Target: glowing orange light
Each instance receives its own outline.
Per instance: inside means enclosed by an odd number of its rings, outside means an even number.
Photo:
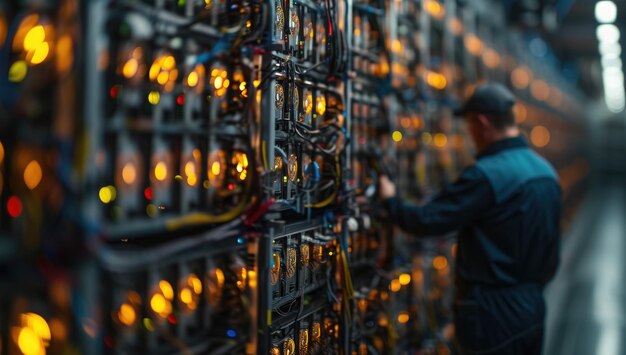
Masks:
[[[39,355],[45,352],[43,344],[41,339],[37,335],[34,330],[28,327],[24,327],[19,331],[18,340],[18,346],[21,352],[26,355]]]
[[[482,55],[482,59],[484,63],[488,68],[493,69],[499,66],[501,61],[500,55],[494,50],[490,48],[487,48]]]
[[[436,147],[442,148],[446,146],[448,140],[446,135],[442,133],[436,133],[433,140]]]
[[[446,268],[448,264],[446,257],[442,256],[438,256],[433,259],[433,267],[438,270],[442,270]]]
[[[24,171],[23,175],[24,181],[27,187],[31,190],[35,189],[38,186],[42,179],[42,170],[40,165],[35,159],[27,165]]]
[[[389,287],[392,292],[398,292],[401,288],[401,284],[399,280],[397,279],[393,279],[390,284],[390,287]]]
[[[539,125],[540,126],[536,126],[532,129],[530,137],[533,144],[534,145],[539,148],[544,147],[549,144],[550,140],[550,133],[548,129],[546,127]]]
[[[521,66],[514,69],[511,74],[511,80],[514,87],[520,90],[527,88],[532,78],[530,71],[527,67]]]
[[[408,312],[401,312],[398,316],[397,318],[399,323],[404,324],[408,322],[410,318]]]
[[[126,79],[130,79],[136,75],[138,71],[139,65],[139,64],[138,60],[134,58],[130,58],[124,65],[122,70],[123,74]]]
[[[517,103],[514,107],[514,111],[516,120],[516,122],[520,123],[525,121],[527,117],[527,110],[525,105],[521,103]]]
[[[411,276],[408,274],[401,274],[399,277],[399,283],[403,286],[405,286],[409,284],[411,280]]]
[[[123,166],[122,171],[122,176],[123,182],[127,184],[128,185],[132,185],[136,180],[136,170],[135,166],[132,162],[128,162]]]
[[[120,307],[118,314],[118,318],[121,323],[126,326],[131,326],[135,323],[136,319],[136,312],[134,307],[128,304],[124,303]]]
[[[168,300],[173,300],[174,296],[173,288],[169,282],[162,279],[159,283],[159,288],[164,297]]]
[[[456,17],[453,17],[448,23],[448,27],[451,32],[455,35],[458,36],[462,34],[464,29],[464,27],[462,21]]]
[[[324,96],[318,96],[316,99],[316,111],[319,116],[324,115],[324,114],[326,110],[326,100]]]
[[[464,40],[464,44],[466,48],[469,53],[475,56],[477,56],[481,55],[482,51],[483,51],[484,45],[480,39],[474,34],[473,33],[469,33],[465,35]]]
[[[166,309],[166,302],[167,302],[163,295],[159,293],[152,295],[152,297],[150,303],[151,307],[154,312],[158,314],[162,314]]]
[[[43,343],[46,347],[51,339],[51,334],[49,326],[43,317],[35,313],[25,313],[20,315],[20,322],[23,327],[27,327],[33,330],[37,336]]]
[[[442,4],[437,1],[433,0],[426,0],[425,3],[425,8],[428,13],[432,16],[438,19],[442,19],[445,15],[445,8]]]
[[[428,84],[432,87],[439,90],[444,90],[447,85],[447,81],[446,77],[442,74],[434,72],[428,72],[426,75],[426,79]]]
[[[74,55],[72,38],[66,35],[61,37],[58,41],[56,45],[56,63],[58,72],[63,73],[69,70],[73,63],[73,59]]]
[[[178,71],[175,66],[176,66],[176,62],[175,58],[171,55],[166,54],[157,57],[153,62],[150,68],[149,73],[149,77],[151,81],[156,82],[163,87],[166,92],[169,92],[173,90],[175,82],[178,77]]]
[[[548,84],[544,81],[542,80],[534,80],[531,85],[531,92],[534,97],[538,100],[545,101],[549,98],[550,94],[550,88]]]

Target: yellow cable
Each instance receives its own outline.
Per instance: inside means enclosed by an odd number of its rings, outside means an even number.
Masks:
[[[170,220],[166,222],[166,228],[170,231],[174,231],[189,226],[194,226],[208,224],[228,222],[241,214],[247,205],[247,199],[243,199],[239,204],[229,211],[219,215],[215,215],[197,212],[198,213],[193,213],[177,218]],[[249,193],[251,182],[251,178],[246,181],[246,187],[245,196]]]

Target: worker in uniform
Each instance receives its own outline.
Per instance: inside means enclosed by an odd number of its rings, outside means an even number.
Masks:
[[[463,354],[541,354],[545,308],[542,290],[557,271],[561,209],[561,192],[556,172],[550,164],[531,149],[516,125],[514,114],[515,96],[500,84],[485,84],[476,88],[473,94],[454,114],[465,119],[478,152],[476,163],[463,170],[457,181],[445,188],[427,204],[421,206],[406,204],[396,194],[396,186],[385,176],[380,178],[379,189],[391,221],[406,231],[417,236],[433,236],[458,231],[458,243],[456,267],[455,328],[457,339]]]

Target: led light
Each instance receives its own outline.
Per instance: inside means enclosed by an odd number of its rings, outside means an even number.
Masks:
[[[306,92],[303,103],[303,107],[305,112],[305,114],[309,115],[312,111],[313,107],[313,100],[311,92]]]
[[[25,37],[23,42],[23,46],[24,50],[29,51],[36,49],[45,39],[45,31],[42,25],[38,25],[31,28],[27,33]]]
[[[42,179],[42,170],[40,165],[35,159],[27,165],[24,171],[23,175],[24,181],[27,187],[31,190],[35,189],[38,186]]]
[[[154,295],[153,295],[151,299],[150,304],[152,309],[155,313],[160,314],[165,311],[166,307],[166,302],[167,302],[162,294],[158,293]]]
[[[444,90],[447,85],[447,81],[446,77],[442,74],[434,72],[428,72],[426,76],[426,80],[429,85],[434,88],[440,90]]]
[[[497,67],[500,64],[501,60],[499,54],[494,50],[490,48],[486,49],[482,55],[482,59],[485,64],[488,68],[493,69]]]
[[[604,43],[604,42],[599,44],[599,51],[602,56],[620,57],[621,53],[621,45],[618,43]]]
[[[408,312],[402,312],[398,315],[397,319],[399,323],[404,324],[408,322],[410,318]]]
[[[436,133],[433,139],[433,141],[435,146],[439,148],[442,148],[446,146],[448,140],[446,135],[441,133]]]
[[[124,65],[122,71],[123,75],[126,79],[130,79],[136,75],[138,71],[139,65],[139,64],[138,60],[134,58],[130,58]]]
[[[247,176],[248,160],[247,156],[245,153],[241,152],[237,152],[233,155],[231,163],[235,166],[235,174],[241,181],[245,180]]]
[[[223,167],[226,165],[225,154],[223,150],[218,150],[211,154],[209,158],[208,165],[210,168],[208,172],[208,177],[210,185],[217,188],[222,185],[225,176]]]
[[[197,182],[196,167],[196,163],[193,161],[189,161],[185,164],[184,168],[184,172],[186,176],[187,184],[190,186],[195,186]]]
[[[550,139],[550,134],[547,128],[543,126],[539,125],[540,126],[535,126],[532,130],[530,135],[531,141],[535,146],[540,148],[545,146],[549,143]]]
[[[160,101],[160,93],[157,91],[151,91],[148,96],[148,100],[150,104],[155,105],[157,105]]]
[[[26,355],[39,355],[45,352],[43,344],[41,339],[37,335],[34,330],[27,327],[23,327],[19,332],[18,339],[18,346],[21,352]]]
[[[440,19],[442,19],[445,15],[445,8],[442,4],[437,1],[433,0],[426,0],[424,4],[425,8],[429,14],[435,18]]]
[[[120,322],[121,323],[126,326],[133,326],[136,320],[136,312],[133,306],[125,303],[120,306],[120,308],[118,314],[118,318]]]
[[[236,284],[240,290],[244,290],[246,286],[247,282],[247,275],[248,277],[247,269],[244,267],[240,267],[239,271],[237,273],[236,271],[237,279]]]
[[[23,207],[21,200],[16,196],[12,196],[8,199],[7,204],[7,212],[12,218],[16,218],[21,215]]]
[[[212,305],[218,304],[222,296],[222,292],[225,280],[225,276],[222,270],[218,268],[209,271],[206,278],[207,282],[207,287],[208,291],[207,294],[208,302]]]
[[[392,140],[396,142],[400,142],[402,140],[403,136],[402,132],[398,131],[394,131],[392,134]]]
[[[595,6],[595,16],[596,20],[600,23],[611,23],[615,22],[617,15],[617,8],[616,4],[612,1],[598,1]]]
[[[122,171],[122,181],[128,185],[132,185],[136,180],[137,175],[135,166],[132,162],[128,162],[123,166]]]
[[[401,284],[399,280],[397,279],[393,279],[390,284],[390,287],[389,287],[392,292],[398,292],[401,288]]]
[[[174,294],[173,289],[170,283],[162,279],[159,283],[159,288],[164,297],[168,300],[173,300]]]
[[[544,81],[542,80],[535,80],[531,85],[531,92],[534,97],[538,100],[544,101],[548,99],[550,94],[550,88],[548,84]]]
[[[28,67],[26,62],[22,60],[21,60],[14,63],[10,66],[9,71],[8,77],[10,81],[15,83],[23,81],[28,71]]]
[[[323,116],[326,111],[326,100],[324,96],[318,96],[316,99],[316,111],[318,115]]]
[[[198,75],[198,73],[194,71],[188,74],[187,81],[188,86],[192,88],[196,86],[197,85],[199,80]]]
[[[482,42],[476,35],[472,33],[469,33],[465,35],[464,40],[464,44],[468,52],[473,55],[476,56],[480,55],[482,53],[484,46]]]
[[[44,346],[47,346],[51,338],[51,334],[49,326],[43,317],[35,313],[25,313],[20,315],[20,321],[22,326],[29,328],[34,331],[38,338],[42,341]]]
[[[159,181],[164,181],[167,177],[168,175],[167,166],[164,161],[163,163],[162,161],[157,163],[154,169],[154,174],[155,178]]]
[[[512,83],[516,88],[521,90],[527,88],[532,78],[530,76],[528,70],[527,71],[525,67],[518,67],[513,70],[511,74],[511,79]]]
[[[597,27],[596,31],[597,39],[602,43],[615,43],[619,42],[620,36],[620,32],[618,28],[613,24],[602,24]]]
[[[99,191],[99,197],[101,201],[105,204],[107,204],[116,199],[116,190],[114,186],[109,185],[109,186],[102,187]]]
[[[433,267],[438,270],[442,270],[446,268],[447,266],[447,259],[443,256],[438,256],[433,259]]]
[[[399,283],[403,286],[405,286],[409,284],[411,280],[411,276],[410,275],[405,273],[406,274],[401,274],[399,277]]]
[[[170,92],[174,89],[175,82],[178,77],[178,71],[175,66],[176,66],[176,62],[175,58],[171,55],[164,54],[157,57],[153,62],[150,68],[149,73],[149,77],[151,81],[156,82],[163,87],[166,92]]]

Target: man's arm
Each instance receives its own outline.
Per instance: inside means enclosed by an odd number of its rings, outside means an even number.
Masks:
[[[389,217],[391,221],[407,232],[423,235],[444,234],[461,228],[473,220],[482,212],[494,203],[493,191],[484,175],[476,167],[470,167],[464,171],[456,182],[448,186],[431,201],[423,206],[410,205],[405,203],[397,196],[386,199],[385,204],[389,212]],[[390,190],[388,194],[395,195],[395,186]]]

